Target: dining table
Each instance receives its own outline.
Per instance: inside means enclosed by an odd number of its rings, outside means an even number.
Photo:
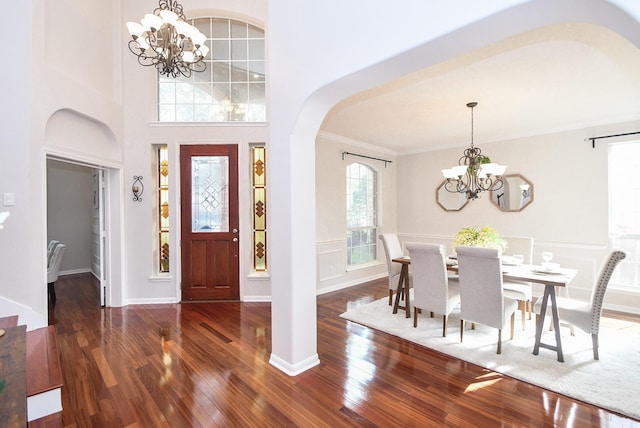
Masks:
[[[533,355],[538,355],[540,348],[556,351],[558,362],[564,362],[560,332],[560,324],[556,300],[556,287],[566,287],[575,278],[578,273],[576,269],[560,267],[549,269],[538,265],[528,264],[508,264],[502,263],[503,280],[512,281],[521,281],[542,284],[544,288],[541,308],[536,327],[535,339],[533,351]],[[410,318],[409,268],[411,261],[409,255],[392,259],[393,262],[402,264],[393,310],[394,315],[401,309],[405,309],[406,318]],[[541,342],[545,317],[548,306],[551,310],[552,323],[555,334],[555,345]],[[458,271],[456,259],[450,259],[446,261],[447,269],[454,272]],[[400,305],[401,296],[404,296],[405,306]]]

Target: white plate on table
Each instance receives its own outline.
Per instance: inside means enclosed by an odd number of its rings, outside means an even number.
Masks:
[[[501,264],[505,266],[517,266],[518,264],[514,257],[508,256],[501,256]]]

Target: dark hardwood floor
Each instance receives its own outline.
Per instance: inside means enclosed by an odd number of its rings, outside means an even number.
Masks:
[[[58,300],[51,318],[56,327],[64,380],[62,413],[48,420],[46,426],[83,427],[279,427],[400,427],[587,426],[640,426],[638,422],[501,375],[374,330],[342,320],[338,315],[347,309],[387,296],[386,279],[369,283],[318,297],[318,353],[322,364],[295,377],[289,377],[270,365],[270,305],[262,303],[191,303],[179,305],[150,305],[103,309],[99,308],[95,280],[88,274],[60,277],[56,284]]]

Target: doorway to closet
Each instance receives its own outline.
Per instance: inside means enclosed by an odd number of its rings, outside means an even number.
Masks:
[[[107,227],[107,169],[101,167],[67,159],[47,157],[46,172],[47,216],[46,243],[56,240],[66,245],[60,269],[60,275],[90,274],[95,278],[99,293],[99,300],[95,305],[106,306],[107,288],[107,242],[108,238]]]

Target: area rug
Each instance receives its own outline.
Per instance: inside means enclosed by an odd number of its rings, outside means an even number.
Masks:
[[[537,357],[532,353],[535,336],[535,318],[526,322],[527,328],[523,332],[518,311],[516,315],[516,327],[514,339],[509,341],[509,329],[503,330],[502,355],[496,354],[498,330],[477,324],[475,330],[466,329],[462,344],[459,335],[460,315],[457,309],[450,316],[446,337],[442,338],[442,317],[431,318],[421,313],[417,328],[413,328],[413,318],[406,318],[404,310],[393,315],[387,297],[346,311],[341,317],[359,324],[379,330],[503,374],[582,401],[640,420],[640,334],[624,330],[600,329],[599,362],[593,359],[591,336],[577,329],[572,337],[567,327],[561,328],[565,363],[558,362],[556,352],[541,348]],[[555,343],[554,333],[545,328],[542,343]]]

